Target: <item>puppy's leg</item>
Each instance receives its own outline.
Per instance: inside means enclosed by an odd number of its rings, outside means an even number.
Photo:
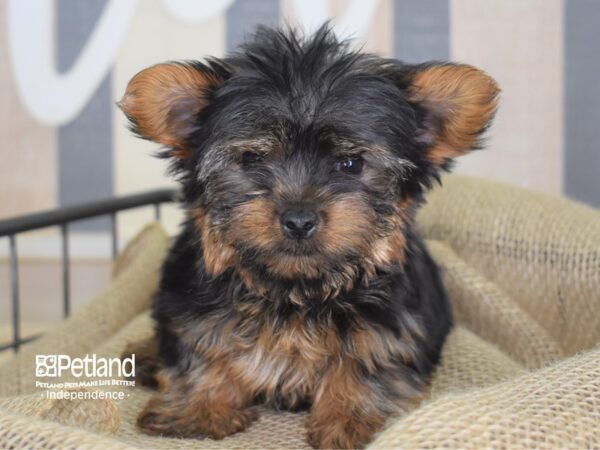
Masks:
[[[135,381],[144,386],[156,389],[158,385],[157,383],[156,376],[161,367],[161,363],[158,354],[158,344],[154,336],[142,341],[129,343],[122,354],[120,359],[129,358],[135,354],[136,365],[135,370],[135,378],[132,377]]]
[[[251,403],[252,398],[249,391],[234,379],[227,375],[227,371],[213,370],[203,371],[197,369],[179,377],[169,370],[163,370],[158,375],[160,390],[148,403],[138,418],[137,424],[144,432],[154,435],[165,435],[179,437],[195,437],[206,436],[219,439],[243,430],[258,418],[256,411],[247,408]]]
[[[373,438],[376,432],[380,430],[389,416],[398,414],[410,408],[415,402],[414,398],[419,396],[419,391],[401,378],[401,371],[397,374],[378,374],[366,375],[355,362],[344,361],[327,373],[318,390],[306,424],[308,442],[315,448],[364,448]]]

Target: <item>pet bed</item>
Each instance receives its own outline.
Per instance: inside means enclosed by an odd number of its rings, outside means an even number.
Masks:
[[[369,447],[376,448],[584,448],[600,447],[600,212],[582,205],[493,182],[456,176],[447,176],[442,189],[435,189],[418,218],[419,226],[435,259],[442,267],[453,306],[456,323],[444,347],[442,361],[433,378],[430,394],[417,409],[390,422]],[[99,356],[118,356],[129,341],[141,340],[152,332],[148,308],[158,281],[160,264],[168,248],[168,238],[157,223],[147,226],[115,262],[113,279],[104,292],[51,332],[25,347],[0,367],[0,448],[306,448],[303,425],[304,414],[266,412],[246,431],[221,440],[160,438],[138,433],[134,419],[152,392],[142,388],[129,388],[126,400],[48,400],[35,387],[35,355],[63,353],[78,356],[93,353]]]

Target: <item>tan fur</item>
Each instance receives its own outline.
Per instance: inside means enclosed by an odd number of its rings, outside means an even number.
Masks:
[[[363,326],[352,335],[352,350],[331,362],[320,381],[314,398],[310,416],[306,424],[308,441],[314,448],[362,448],[372,440],[374,434],[382,428],[388,415],[399,415],[413,408],[423,399],[423,390],[399,377],[389,381],[393,384],[393,393],[403,400],[389,398],[386,394],[367,382],[359,364],[371,373],[375,373],[383,368],[399,370],[392,360],[398,356],[407,363],[415,362],[417,355],[417,349],[414,345],[414,340],[409,330],[401,340],[386,331]]]
[[[406,242],[402,228],[394,231],[391,235],[376,241],[372,247],[372,259],[376,266],[381,267],[386,267],[395,262],[399,263],[403,261]]]
[[[181,148],[187,135],[193,131],[195,115],[208,104],[205,97],[205,91],[221,83],[216,78],[210,77],[190,66],[184,64],[168,63],[159,64],[143,70],[133,77],[129,83],[122,99],[118,104],[125,114],[134,121],[140,134],[154,141],[176,149],[171,151],[172,155],[178,157],[189,157],[189,152]]]
[[[418,349],[415,345],[414,335],[409,332],[405,333],[402,339],[398,339],[389,332],[381,330],[376,330],[370,327],[366,327],[354,333],[353,340],[354,348],[351,354],[357,361],[361,361],[370,371],[375,371],[379,368],[385,367],[390,368],[394,366],[393,358],[399,357],[404,362],[408,364],[415,362],[418,355]]]
[[[428,157],[434,164],[441,164],[448,160],[461,155],[470,149],[476,144],[479,134],[492,117],[496,109],[499,89],[494,80],[482,71],[467,65],[433,65],[417,73],[409,90],[411,100],[422,104],[441,120],[441,125],[435,137],[435,143],[428,153]]]
[[[230,379],[231,375],[227,372],[227,366],[213,362],[210,367],[202,371],[200,369],[192,370],[184,376],[176,376],[168,369],[164,369],[159,375],[160,393],[152,397],[138,418],[137,425],[147,433],[154,435],[168,435],[180,437],[188,437],[209,436],[215,439],[221,439],[229,435],[243,430],[258,417],[253,409],[247,409],[251,401],[247,390],[235,380]]]
[[[342,254],[350,249],[352,249],[359,253],[366,253],[369,244],[374,232],[375,217],[372,208],[365,199],[361,196],[355,194],[340,197],[336,199],[328,205],[324,212],[323,225],[323,231],[318,235],[325,251],[331,254]]]
[[[403,412],[420,399],[420,389],[400,379],[393,381],[395,393],[406,400],[390,399],[373,384],[366,383],[358,364],[375,373],[381,367],[393,367],[393,359],[398,356],[408,363],[416,358],[413,330],[407,326],[405,335],[399,338],[388,332],[371,328],[365,324],[358,326],[345,346],[331,324],[310,325],[299,315],[281,326],[275,326],[255,304],[243,304],[238,314],[227,318],[215,314],[198,323],[180,326],[177,331],[181,338],[197,352],[206,363],[192,368],[183,376],[165,369],[158,374],[160,392],[150,400],[138,420],[138,425],[148,433],[182,436],[208,436],[219,438],[242,430],[256,418],[255,412],[249,409],[255,396],[262,392],[268,401],[277,395],[291,408],[308,399],[313,403],[307,426],[309,443],[322,448],[352,448],[364,446],[382,425],[386,415]]]
[[[414,200],[410,199],[404,199],[395,207],[397,208],[391,221],[391,231],[385,236],[376,240],[371,247],[370,252],[370,259],[375,267],[383,268],[388,267],[393,264],[401,264],[404,262],[406,247],[406,239],[404,231],[411,218],[408,212],[410,208],[414,205]]]
[[[381,406],[389,401],[378,392],[374,392],[364,380],[356,361],[344,358],[332,364],[320,384],[314,399],[311,413],[306,423],[308,441],[314,448],[342,448],[347,449],[362,448],[371,441],[375,433],[382,428],[385,422],[386,415],[382,410]],[[397,412],[403,411],[402,404],[396,403]]]
[[[226,244],[219,234],[209,226],[210,219],[202,210],[198,209],[190,213],[194,217],[201,234],[203,255],[207,272],[215,276],[219,275],[232,266],[236,260],[237,254],[234,248]]]
[[[331,273],[323,259],[324,255],[335,259],[349,251],[366,254],[362,267],[368,277],[375,275],[375,267],[385,267],[402,261],[405,244],[403,232],[404,224],[407,219],[401,210],[407,205],[400,205],[400,209],[393,221],[392,231],[377,240],[376,218],[371,206],[360,195],[345,195],[325,204],[323,212],[323,220],[313,238],[316,246],[320,248],[320,254],[303,255],[274,255],[264,262],[266,267],[273,275],[289,278],[301,276],[309,278],[326,277],[329,281],[321,298],[325,299],[337,296],[343,289],[349,289],[356,280],[359,267],[353,266],[338,268],[336,273]],[[235,265],[237,261],[234,248],[237,243],[263,250],[273,250],[286,239],[281,232],[277,211],[273,202],[262,197],[248,201],[234,209],[230,229],[226,236],[216,235],[211,239],[207,224],[208,218],[202,216],[196,221],[201,230],[208,268],[211,273],[220,273],[228,267],[234,267],[248,288],[261,293],[265,293],[265,287],[246,270]],[[291,301],[301,302],[292,295]],[[223,242],[232,242],[228,246]]]
[[[319,254],[303,255],[274,255],[265,262],[265,266],[272,274],[286,278],[302,277],[327,279],[322,292],[316,293],[324,300],[336,297],[339,293],[352,287],[361,268],[368,279],[376,275],[376,268],[386,268],[393,264],[400,264],[404,261],[405,244],[404,228],[410,219],[406,211],[412,206],[411,199],[401,202],[390,222],[390,230],[379,238],[375,222],[376,218],[370,205],[359,195],[346,195],[324,205],[323,221],[313,239],[320,250]],[[199,210],[194,210],[193,215],[201,233],[206,270],[213,275],[218,275],[230,268],[234,268],[246,286],[257,294],[264,295],[267,288],[247,270],[239,266],[236,244],[241,244],[263,250],[273,250],[286,239],[281,232],[277,211],[273,202],[265,198],[259,197],[236,207],[232,214],[230,231],[223,233],[210,227],[210,217]],[[335,272],[331,272],[323,258],[339,258],[349,251],[365,254],[360,267],[353,265],[337,268]],[[300,305],[307,296],[293,292],[289,300]]]
[[[323,267],[320,263],[320,258],[317,256],[304,256],[282,255],[267,262],[266,266],[271,273],[288,278],[296,277],[301,275],[307,278],[316,278],[322,275]]]
[[[215,316],[203,321],[202,326],[196,326],[192,329],[181,328],[181,337],[193,346],[197,352],[212,361],[228,361],[228,371],[254,394],[264,392],[269,396],[273,396],[278,388],[283,396],[298,398],[312,389],[315,378],[329,357],[339,350],[341,345],[337,336],[328,328],[309,328],[299,318],[282,327],[275,327],[272,323],[262,320],[263,311],[243,305],[238,316],[227,319]]]
[[[240,240],[247,241],[257,248],[262,249],[267,249],[272,248],[273,244],[279,239],[283,239],[281,233],[276,211],[272,202],[262,198],[256,198],[245,203],[235,208],[233,215],[233,228],[235,232],[235,236]]]

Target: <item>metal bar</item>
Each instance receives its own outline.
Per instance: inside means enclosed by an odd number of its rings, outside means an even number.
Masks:
[[[30,342],[40,337],[42,335],[40,334],[35,334],[37,335],[30,336],[26,338],[20,339],[18,341],[0,345],[0,352],[11,348],[16,350],[20,345]]]
[[[117,225],[118,227],[116,213],[113,212],[111,215],[111,226],[112,248],[112,259],[115,260],[118,253],[118,232]]]
[[[13,337],[14,350],[17,352],[19,348],[20,342],[20,303],[18,263],[17,254],[17,244],[15,234],[9,235],[10,249],[11,283],[12,313]]]
[[[3,220],[0,221],[0,236],[7,236],[9,235],[60,224],[95,217],[101,215],[105,215],[124,210],[159,203],[164,203],[171,202],[175,200],[176,191],[172,189],[160,189],[139,194],[135,194],[122,197],[100,200],[84,204],[67,207]]]
[[[61,224],[62,245],[62,249],[63,291],[63,313],[65,318],[70,315],[70,263],[69,252],[68,229],[68,223]]]
[[[160,221],[161,219],[161,205],[160,203],[156,203],[154,204],[155,212],[155,219],[156,221]]]
[[[0,352],[11,348],[17,351],[22,344],[36,339],[39,335],[21,338],[20,315],[20,299],[17,244],[17,234],[37,229],[60,225],[62,234],[63,288],[63,307],[65,316],[69,316],[71,307],[70,294],[69,236],[68,223],[102,215],[110,214],[112,218],[112,250],[113,258],[117,256],[118,248],[117,212],[143,206],[154,205],[156,219],[160,220],[162,204],[176,201],[177,192],[172,189],[161,189],[117,198],[111,198],[73,206],[26,215],[0,221],[0,237],[8,236],[10,244],[10,266],[13,339],[10,343],[0,344]]]

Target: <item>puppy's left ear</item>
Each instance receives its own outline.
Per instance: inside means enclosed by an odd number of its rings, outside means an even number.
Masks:
[[[488,128],[496,110],[499,89],[495,81],[484,72],[472,66],[454,64],[434,63],[414,66],[409,71],[406,89],[410,101],[418,105],[424,114],[417,136],[418,141],[425,144],[427,148],[427,160],[438,166],[443,166],[453,159],[479,146],[481,134]]]

